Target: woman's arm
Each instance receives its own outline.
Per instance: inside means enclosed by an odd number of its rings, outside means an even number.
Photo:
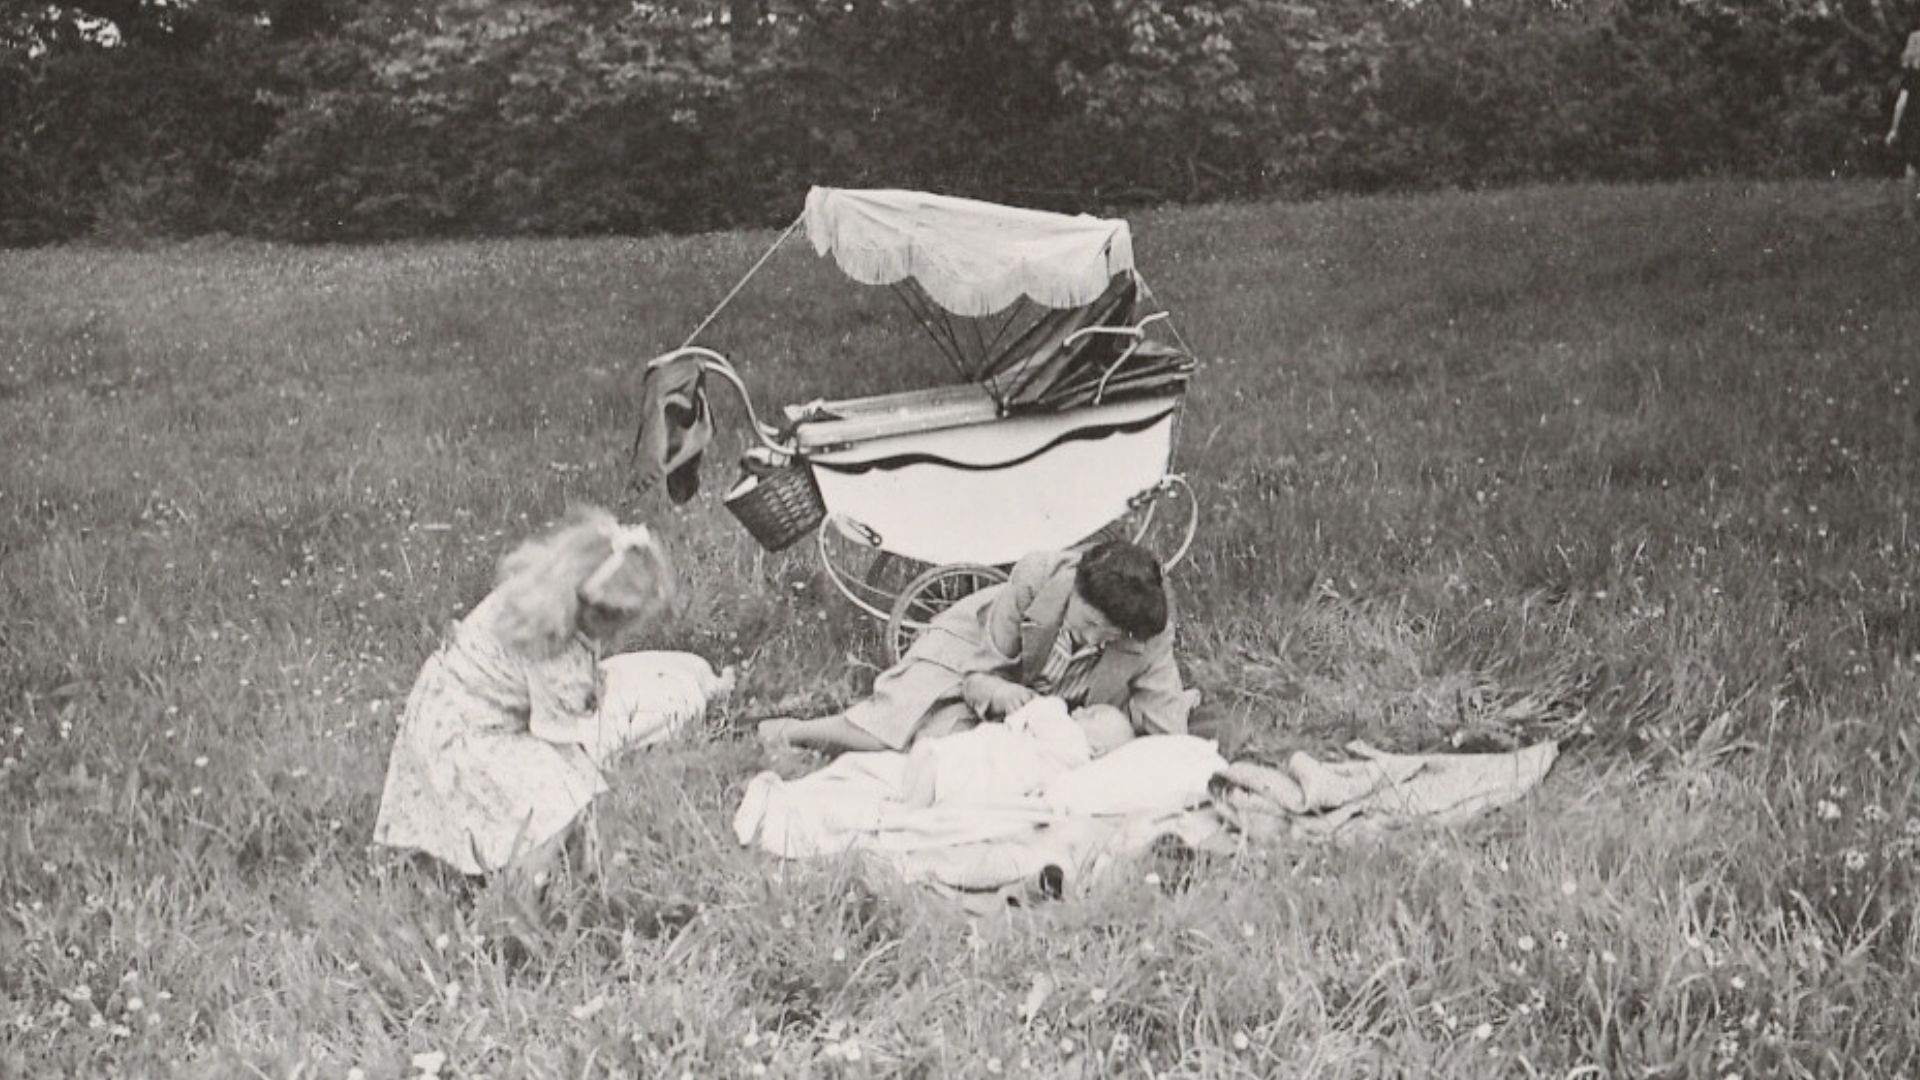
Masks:
[[[984,638],[993,655],[997,670],[967,672],[962,675],[961,686],[963,697],[976,714],[984,718],[1000,718],[1016,710],[1037,696],[1034,691],[1001,673],[1017,669],[1022,651],[1021,629],[1037,593],[1048,583],[1060,560],[1058,553],[1036,552],[1022,558],[1012,569],[1007,583],[989,605],[984,617]]]
[[[1144,670],[1132,681],[1125,709],[1135,731],[1141,735],[1187,733],[1189,715],[1197,701],[1198,693],[1185,689],[1168,639],[1156,645]]]
[[[1008,581],[988,607],[985,619],[985,638],[995,651],[1008,663],[1018,662],[1022,648],[1021,627],[1038,591],[1047,584],[1060,560],[1058,553],[1036,552],[1023,557],[1011,570]]]
[[[1898,93],[1889,129],[1885,139],[1887,145],[1893,145],[1900,131],[1905,112],[1909,105],[1909,92],[1904,88]]]

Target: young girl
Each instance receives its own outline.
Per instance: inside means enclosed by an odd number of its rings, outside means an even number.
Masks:
[[[373,839],[380,844],[423,852],[468,875],[512,869],[539,885],[593,799],[608,787],[600,772],[605,732],[624,718],[602,716],[605,673],[599,659],[626,631],[665,608],[673,593],[672,575],[659,544],[645,527],[624,527],[602,510],[577,509],[552,534],[526,542],[503,561],[496,589],[452,628],[417,676],[397,733]]]

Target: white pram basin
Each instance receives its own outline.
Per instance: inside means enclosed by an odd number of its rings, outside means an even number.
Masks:
[[[881,399],[839,404],[844,418],[799,424],[794,434],[801,453],[810,462],[830,519],[852,538],[922,563],[1009,563],[1034,550],[1062,547],[1085,538],[1123,515],[1135,497],[1157,486],[1169,472],[1179,396],[1145,397],[1055,412],[1005,417],[950,396],[889,409]]]

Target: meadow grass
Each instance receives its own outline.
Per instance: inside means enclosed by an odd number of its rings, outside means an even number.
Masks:
[[[665,533],[692,601],[636,645],[690,649],[746,669],[732,714],[847,701],[871,680],[880,634],[832,592],[806,547],[766,557],[717,504],[744,429],[727,402],[702,496],[678,511],[625,497],[638,363],[681,340],[773,235],[307,248],[235,244],[0,252],[0,1075],[401,1076],[431,1065],[460,1076],[1893,1076],[1920,1066],[1914,867],[1920,851],[1920,597],[1916,596],[1920,240],[1861,185],[1726,185],[1558,189],[1169,210],[1134,219],[1141,268],[1203,361],[1184,415],[1178,465],[1197,487],[1203,529],[1178,586],[1188,675],[1209,695],[1201,720],[1233,753],[1264,757],[1363,736],[1392,749],[1482,748],[1564,736],[1569,750],[1534,798],[1477,822],[1339,847],[1275,844],[1181,874],[1128,874],[1092,899],[981,922],[847,865],[779,865],[734,844],[728,821],[762,754],[721,716],[685,740],[624,764],[599,819],[610,854],[603,883],[565,886],[550,924],[509,935],[505,898],[465,891],[368,848],[398,704],[442,627],[485,593],[497,557],[574,500],[614,504]],[[939,377],[938,362],[883,292],[859,292],[798,247],[776,258],[705,339],[737,358],[761,405],[914,386]],[[672,934],[617,914],[671,902],[699,912]]]

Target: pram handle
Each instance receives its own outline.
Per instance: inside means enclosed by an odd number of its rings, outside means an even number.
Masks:
[[[1137,340],[1144,337],[1146,327],[1156,322],[1170,317],[1170,312],[1162,311],[1147,316],[1134,326],[1126,327],[1098,326],[1085,327],[1068,335],[1062,343],[1062,347],[1070,346],[1085,336],[1103,334],[1128,337]]]
[[[778,432],[764,424],[759,418],[744,383],[731,363],[723,355],[701,346],[683,346],[649,360],[646,366],[650,369],[690,356],[698,358],[703,371],[718,375],[732,386],[747,414],[755,435],[764,446],[780,454],[792,456],[796,447],[776,442]]]

